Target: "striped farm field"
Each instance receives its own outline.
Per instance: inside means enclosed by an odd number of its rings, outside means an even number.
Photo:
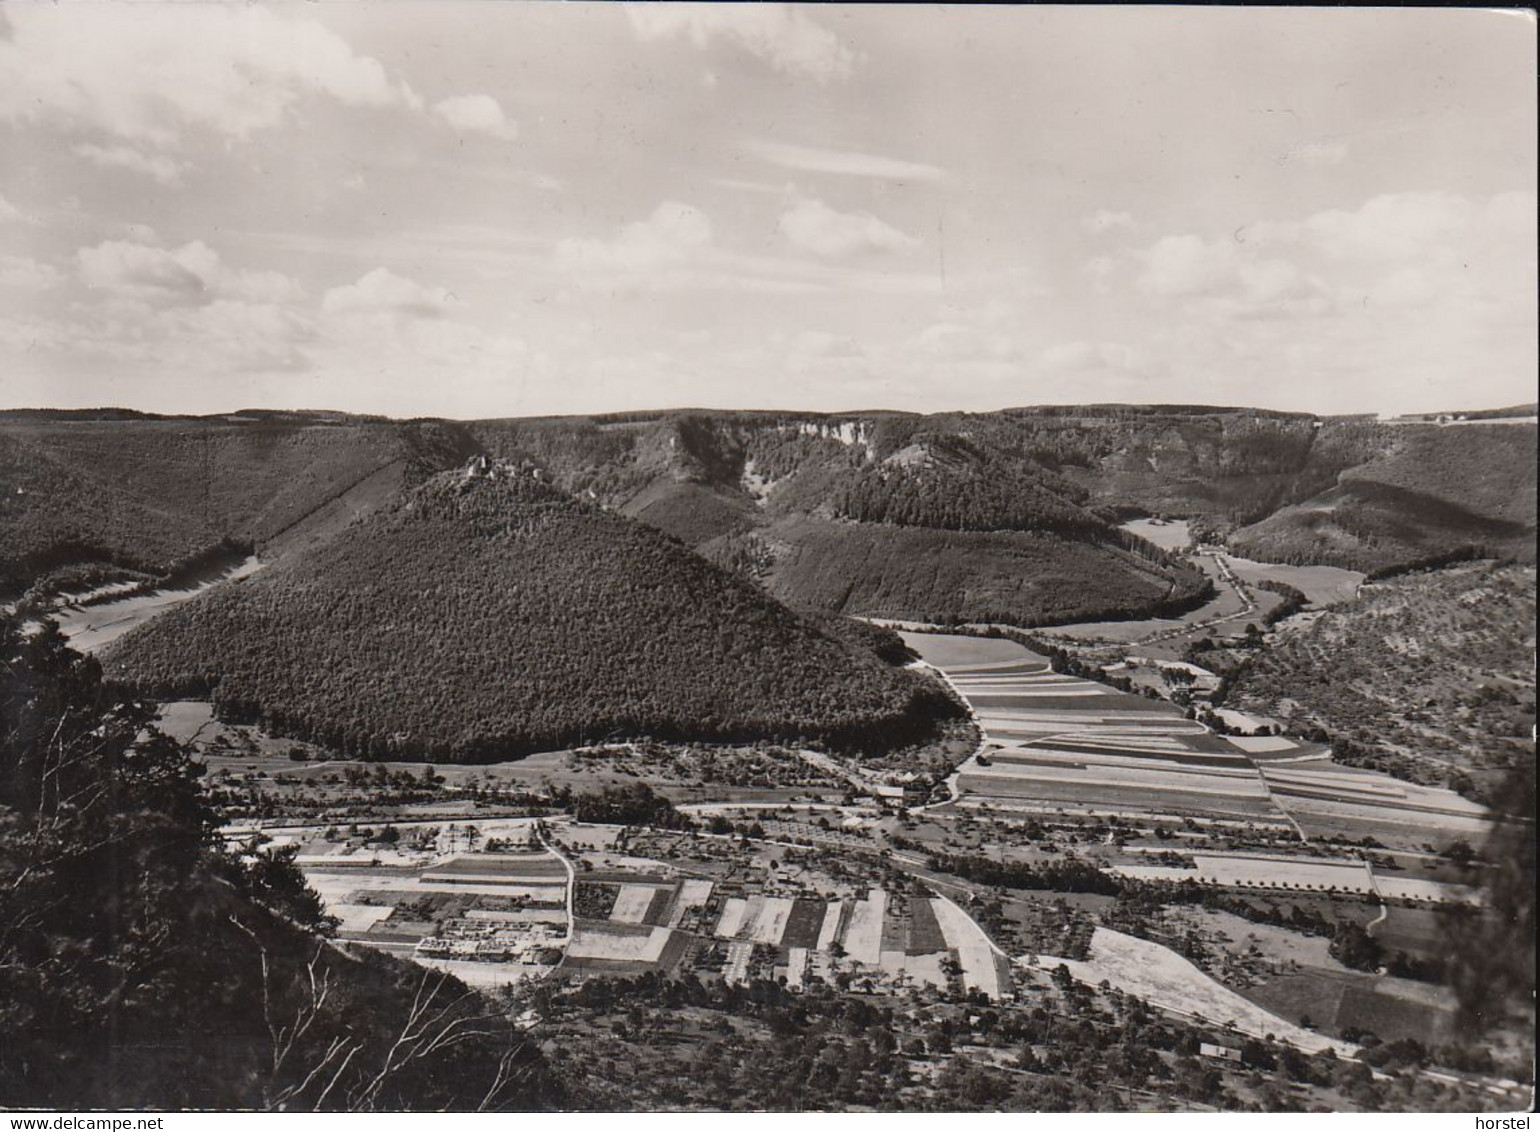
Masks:
[[[1088,679],[1051,672],[1043,660],[1021,647],[1016,660],[943,669],[969,703],[986,737],[986,755],[965,766],[957,781],[965,800],[1044,803],[1055,808],[1213,817],[1236,821],[1284,822],[1286,818],[1270,798],[1266,783],[1243,751],[1223,742],[1167,702],[1121,692]],[[925,657],[928,637],[906,638]]]
[[[992,999],[998,1000],[1011,984],[1008,964],[997,952],[979,926],[950,900],[938,896],[928,902],[948,947],[955,951],[962,969],[964,984],[968,989],[981,991]]]
[[[581,966],[583,960],[653,964],[657,962],[672,934],[667,928],[582,922],[568,947],[566,961],[568,965]]]
[[[1382,774],[1333,763],[1325,746],[1273,736],[1221,738],[1168,702],[1119,691],[1094,681],[1051,671],[1044,658],[1009,642],[991,641],[988,661],[947,665],[945,657],[968,654],[967,639],[907,633],[905,640],[928,662],[939,667],[968,702],[986,739],[981,757],[963,765],[956,783],[964,806],[992,805],[1006,812],[1054,811],[1197,818],[1291,826],[1303,836],[1373,836],[1389,844],[1480,837],[1489,828],[1485,810],[1450,791],[1413,785]]]
[[[714,933],[718,938],[731,939],[737,935],[743,924],[749,903],[743,898],[733,897],[725,901]]]
[[[1366,769],[1344,766],[1321,759],[1307,762],[1261,762],[1261,771],[1273,795],[1311,836],[1343,835],[1353,837],[1374,836],[1389,844],[1419,845],[1428,841],[1468,840],[1486,835],[1491,823],[1485,808],[1449,790],[1410,783]]]
[[[794,903],[792,899],[781,897],[752,898],[749,905],[749,911],[742,929],[742,934],[756,943],[778,946],[793,908]]]
[[[523,876],[536,874],[565,875],[565,870],[561,862],[550,854],[542,852],[525,854],[479,853],[458,856],[435,866],[437,871],[452,872],[469,872],[481,874],[500,873]]]
[[[1013,642],[1003,639],[953,635],[923,634],[904,632],[900,634],[911,648],[916,649],[927,662],[949,670],[986,669],[992,666],[1007,666],[1020,665],[1024,659],[1035,658],[1042,670],[1048,667],[1046,658],[1037,657]]]

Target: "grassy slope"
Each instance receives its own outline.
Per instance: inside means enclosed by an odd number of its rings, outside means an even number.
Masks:
[[[1361,601],[1325,611],[1308,626],[1285,634],[1275,647],[1263,651],[1235,681],[1227,704],[1282,718],[1296,728],[1320,727],[1350,740],[1390,771],[1425,781],[1447,782],[1457,775],[1471,776],[1478,790],[1520,760],[1533,760],[1535,568],[1473,564],[1395,578],[1366,587]]]
[[[213,590],[121,639],[102,658],[109,676],[158,693],[182,693],[210,686],[225,714],[263,717],[273,729],[364,754],[483,761],[622,734],[688,739],[806,738],[881,749],[924,735],[932,717],[953,709],[925,678],[886,667],[868,651],[826,637],[742,579],[726,574],[649,528],[573,500],[523,474],[468,479],[449,472],[314,550],[290,558],[242,583]]]

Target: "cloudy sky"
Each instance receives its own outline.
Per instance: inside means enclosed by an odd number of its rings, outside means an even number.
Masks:
[[[464,418],[676,406],[946,409],[1095,401],[1222,403],[1344,413],[1491,406],[1533,399],[1536,364],[1535,30],[1527,16],[1477,11],[558,4],[554,3],[19,3],[0,5],[0,405],[123,406],[188,413],[283,405]]]

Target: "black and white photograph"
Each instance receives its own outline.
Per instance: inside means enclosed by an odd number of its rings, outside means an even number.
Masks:
[[[1535,11],[1497,8],[424,0],[0,0],[0,1105],[10,1128],[192,1132],[223,1113],[335,1114],[614,1113],[1100,1113],[1120,1126],[1156,1114],[1463,1114],[1449,1128],[1529,1127],[1535,1058],[1537,147]]]

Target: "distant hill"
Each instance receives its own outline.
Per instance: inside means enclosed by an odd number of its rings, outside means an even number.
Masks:
[[[468,426],[481,444],[501,457],[532,460],[570,490],[672,533],[710,558],[760,581],[770,592],[795,607],[833,613],[949,621],[1002,620],[1022,625],[1189,608],[1208,592],[1203,576],[1117,529],[1115,512],[1095,506],[1090,490],[1006,434],[999,417],[926,417],[893,414],[829,417],[812,414],[683,413],[636,420],[567,420],[480,422]]]
[[[353,515],[394,497],[406,482],[463,461],[470,454],[463,436],[451,425],[368,422],[325,414],[269,414],[248,419],[116,419],[100,411],[47,420],[34,415],[0,422],[0,593],[16,593],[52,570],[89,564],[109,565],[155,575],[171,574],[181,565],[226,545],[276,552],[332,530]],[[327,507],[340,499],[348,504],[333,515]]]
[[[1437,557],[1462,547],[1529,560],[1534,557],[1534,424],[1437,424],[1214,407],[1098,405],[943,414],[672,411],[476,422],[386,421],[329,412],[251,410],[210,418],[156,418],[112,410],[52,415],[38,409],[0,415],[0,589],[17,593],[39,577],[78,578],[101,564],[153,575],[221,547],[253,547],[269,559],[330,538],[356,516],[389,503],[423,478],[480,454],[536,464],[553,483],[579,497],[667,532],[800,609],[860,615],[1043,623],[1174,612],[1202,601],[1207,583],[1198,573],[1118,529],[1120,520],[1141,515],[1180,517],[1251,558],[1376,570]]]
[[[935,722],[961,710],[925,676],[887,666],[861,643],[829,637],[746,581],[713,566],[661,532],[574,499],[522,470],[495,467],[478,473],[473,466],[437,476],[319,546],[297,553],[241,583],[217,587],[128,634],[101,655],[107,678],[151,695],[211,695],[223,717],[260,720],[275,733],[310,739],[359,756],[487,761],[613,737],[640,736],[677,740],[814,740],[849,749],[883,750],[924,738]]]
[[[1437,426],[1231,408],[1109,405],[931,415],[690,412],[474,423],[467,427],[489,451],[535,460],[563,485],[669,531],[721,561],[752,566],[771,589],[793,603],[899,616],[895,604],[876,608],[838,601],[822,583],[806,590],[789,566],[848,542],[836,557],[857,570],[850,593],[900,596],[907,611],[947,609],[981,620],[985,607],[968,589],[945,588],[942,604],[903,581],[912,554],[940,555],[941,576],[969,576],[994,593],[1024,581],[1019,569],[977,558],[965,569],[952,551],[936,552],[939,532],[990,532],[1004,546],[1009,531],[1034,533],[1033,560],[1093,579],[1091,587],[1050,594],[1048,582],[1009,619],[1072,618],[1110,607],[1141,615],[1158,603],[1192,600],[1202,582],[1113,530],[1118,518],[1149,514],[1195,519],[1199,529],[1254,557],[1372,569],[1419,560],[1462,546],[1533,558],[1535,512],[1533,423]]]
[[[1342,471],[1331,487],[1232,533],[1230,543],[1239,553],[1253,558],[1298,562],[1321,562],[1369,571],[1434,556],[1456,547],[1471,546],[1491,555],[1510,555],[1533,562],[1535,550],[1537,429],[1533,424],[1456,426],[1416,425],[1390,429],[1375,457]]]

